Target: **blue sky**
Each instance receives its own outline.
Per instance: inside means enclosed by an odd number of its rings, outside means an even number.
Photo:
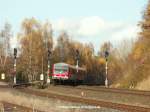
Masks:
[[[51,21],[54,28],[55,32],[59,32],[62,30],[67,30],[73,38],[82,42],[91,42],[94,44],[95,48],[97,48],[105,41],[117,41],[123,39],[129,38],[133,38],[138,30],[137,26],[136,26],[141,19],[142,15],[142,11],[144,10],[148,0],[0,0],[0,26],[1,28],[5,21],[7,21],[11,23],[14,34],[15,36],[18,31],[21,23],[24,18],[33,17],[43,22],[47,20]],[[16,41],[15,39],[11,41]]]

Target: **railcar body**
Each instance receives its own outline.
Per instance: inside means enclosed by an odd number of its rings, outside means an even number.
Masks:
[[[57,63],[53,65],[52,76],[52,78],[53,82],[64,81],[70,81],[74,82],[83,81],[86,74],[86,69],[84,68],[74,66],[69,64],[63,63]]]

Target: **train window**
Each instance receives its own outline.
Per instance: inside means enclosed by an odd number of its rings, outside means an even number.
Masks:
[[[64,73],[68,71],[67,69],[56,69],[58,68],[54,69],[54,74],[59,74]]]

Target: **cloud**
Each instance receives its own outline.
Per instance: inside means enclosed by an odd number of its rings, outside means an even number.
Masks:
[[[12,49],[13,48],[17,47],[17,37],[14,37],[10,39],[10,43]]]
[[[135,24],[129,24],[131,25],[127,24],[123,26],[121,26],[123,27],[119,30],[112,33],[112,35],[110,35],[110,41],[120,41],[126,39],[134,39],[138,37],[138,32],[140,32],[140,28]]]
[[[91,17],[87,17],[75,19],[62,18],[53,22],[53,27],[55,32],[65,31],[69,32],[69,34],[74,36],[75,37],[89,37],[93,38],[94,37],[98,37],[104,39],[119,40],[123,38],[131,38],[136,36],[137,32],[139,30],[136,25],[136,24],[124,22],[109,21],[105,20],[98,16],[89,16]]]
[[[100,45],[104,42],[109,41],[116,44],[118,41],[118,43],[122,40],[136,39],[138,33],[140,30],[139,26],[138,28],[136,22],[118,21],[109,21],[98,16],[88,16],[90,17],[74,18],[61,18],[52,22],[54,31],[58,34],[61,32],[59,31],[67,31],[71,36],[74,39],[84,43],[91,42],[92,42],[96,49],[100,47]],[[56,34],[55,37],[57,37]]]
[[[104,21],[105,20],[103,20],[99,17],[93,16],[95,17],[91,17],[83,18],[79,23],[79,29],[77,31],[79,35],[88,36],[93,36],[98,35],[101,31],[105,29],[106,26],[104,25],[106,25]]]
[[[101,30],[103,30],[106,25],[106,24],[103,19],[100,19],[102,18],[95,16],[91,16],[93,17],[87,17],[74,19],[62,18],[59,19],[53,22],[53,26],[54,30],[59,31],[57,32],[65,30],[66,31],[74,35],[83,36],[93,36],[98,35]]]
[[[61,18],[55,21],[53,21],[53,27],[55,31],[61,32],[60,31],[66,31],[71,33],[74,33],[72,31],[75,31],[75,33],[78,26],[78,24],[76,20],[68,19],[67,18]],[[70,31],[71,31],[71,32]]]

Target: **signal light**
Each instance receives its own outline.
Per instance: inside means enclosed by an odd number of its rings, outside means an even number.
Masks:
[[[108,60],[109,52],[107,51],[105,51],[105,58],[107,62]]]
[[[109,52],[107,51],[105,51],[105,57],[106,59],[109,55]]]
[[[17,48],[14,48],[14,56],[16,59],[17,53]]]
[[[77,48],[76,53],[76,60],[79,60],[79,50]]]
[[[47,53],[48,58],[49,60],[52,52],[51,51],[51,50],[48,49],[48,55]]]

